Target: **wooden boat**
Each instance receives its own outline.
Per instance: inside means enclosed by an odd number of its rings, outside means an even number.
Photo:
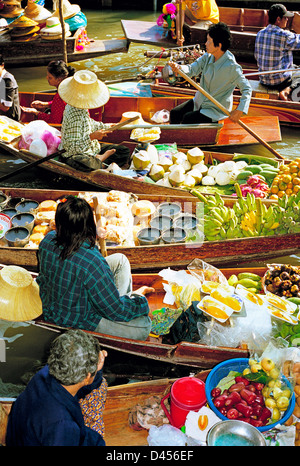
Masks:
[[[271,92],[265,87],[261,85],[258,80],[249,80],[253,90],[248,113],[248,117],[265,117],[276,116],[281,124],[292,126],[300,126],[300,102],[292,101],[283,101],[278,98],[278,92],[275,91]],[[150,85],[153,97],[164,97],[168,96],[176,98],[182,97],[193,98],[197,90],[194,89],[176,86],[171,86],[166,83],[159,82]],[[233,106],[238,106],[240,99],[240,95],[236,92],[233,97]]]
[[[230,49],[239,62],[251,64],[256,63],[254,56],[255,39],[257,32],[268,24],[268,14],[267,10],[251,8],[243,8],[219,7],[220,17],[220,21],[226,23],[230,27],[232,38],[232,44]],[[176,46],[175,41],[165,37],[167,31],[163,26],[159,26],[154,22],[126,20],[121,20],[122,27],[126,37],[130,42],[142,43],[166,47]],[[184,45],[193,44],[198,44],[203,48],[206,41],[206,30],[200,25],[186,18],[183,29],[183,33],[185,40]],[[300,64],[300,52],[294,52],[294,60],[295,64]],[[288,26],[289,29],[296,28],[296,19],[295,24],[290,20]]]
[[[162,244],[145,246],[107,246],[108,255],[118,252],[124,253],[130,262],[133,271],[156,271],[164,267],[184,268],[195,258],[207,261],[213,265],[225,267],[238,266],[249,261],[260,260],[266,261],[272,258],[294,254],[298,252],[300,244],[300,234],[291,234],[287,235],[231,239],[229,240],[199,243]],[[37,249],[9,246],[3,239],[0,243],[0,263],[23,266],[34,271],[38,270]],[[40,190],[16,188],[1,188],[2,193],[6,196],[13,198],[26,199],[32,199],[38,202],[48,199],[56,200],[66,195],[66,191],[52,190]],[[148,199],[157,205],[163,202],[177,202],[181,204],[183,212],[195,213],[198,199],[193,196],[178,196],[150,194],[137,194],[139,199]],[[225,203],[230,206],[236,201],[232,198],[226,198]],[[69,194],[78,195],[79,191],[70,191]],[[266,203],[273,202],[266,199]]]
[[[132,409],[138,404],[143,405],[151,396],[156,396],[162,399],[165,394],[169,393],[172,385],[176,379],[164,378],[165,379],[152,380],[112,386],[108,387],[107,397],[103,417],[105,428],[105,442],[108,447],[119,446],[144,446],[148,445],[147,438],[149,434],[147,429],[135,430],[129,425],[129,415]],[[14,400],[0,400],[0,446],[5,444],[5,439],[8,417],[10,411]],[[205,382],[210,371],[203,371],[194,376]]]
[[[186,125],[157,125],[152,122],[150,118],[158,111],[163,109],[170,110],[188,99],[185,97],[162,97],[159,99],[151,97],[111,97],[105,107],[96,109],[91,112],[91,116],[96,120],[101,120],[106,123],[116,123],[120,121],[121,117],[124,112],[140,112],[145,122],[151,122],[152,125],[159,126],[161,132],[159,140],[159,144],[176,142],[179,146],[195,146],[197,145],[202,147],[241,146],[245,144],[257,144],[257,140],[238,124],[232,122],[227,118],[221,123],[200,124]],[[281,135],[278,117],[270,115],[267,121],[265,117],[243,117],[242,121],[261,137],[265,142],[275,142],[281,140]],[[124,141],[130,141],[130,136],[132,129],[140,127],[146,127],[142,125],[130,125],[110,133],[109,137],[109,141],[113,143],[120,143]],[[36,99],[51,100],[54,94],[26,93],[20,93],[20,101],[22,106],[29,107],[31,102]],[[24,123],[33,120],[32,114],[23,114],[22,119]]]
[[[162,338],[150,335],[146,341],[132,340],[125,338],[106,335],[93,332],[89,332],[97,338],[104,349],[111,350],[116,350],[130,355],[139,356],[147,359],[200,369],[210,369],[221,362],[232,358],[249,357],[248,349],[240,347],[236,348],[220,346],[210,346],[200,343],[183,341],[176,344],[167,343],[163,342]],[[162,278],[156,274],[133,274],[133,289],[145,285],[154,287],[155,292],[147,295],[150,311],[150,315],[156,310],[165,307],[163,300],[165,295]],[[220,269],[228,279],[231,274],[235,274],[245,271],[250,271],[261,276],[265,273],[266,268],[262,267],[260,268],[238,268]],[[56,325],[45,322],[41,317],[36,320],[39,325],[63,331],[64,329]]]
[[[29,66],[39,66],[48,65],[49,61],[56,59],[63,59],[63,45],[62,40],[46,40],[39,37],[33,41],[22,42],[11,40],[10,35],[7,33],[0,35],[0,52],[5,58],[5,62],[8,67]],[[69,62],[79,61],[113,53],[128,52],[129,42],[125,38],[108,40],[92,39],[90,43],[81,50],[76,49],[77,42],[83,28],[79,28],[74,34],[66,39],[66,49]]]

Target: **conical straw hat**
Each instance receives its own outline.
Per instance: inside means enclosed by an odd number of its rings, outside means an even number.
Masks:
[[[10,26],[14,28],[17,27],[19,28],[22,27],[26,28],[29,27],[37,26],[38,24],[37,22],[23,15],[18,18],[11,23]]]
[[[37,4],[31,0],[28,0],[27,7],[26,5],[24,14],[29,18],[30,18],[35,21],[40,22],[44,21],[52,15],[52,13],[42,6],[38,4]]]
[[[68,19],[74,16],[80,12],[81,10],[80,6],[77,4],[72,4],[67,0],[62,0],[62,9],[63,19]],[[52,16],[58,16],[59,18],[59,11],[58,0],[56,3],[54,0],[53,4],[55,11]]]
[[[30,273],[24,268],[17,266],[5,266],[0,271],[0,318],[9,321],[26,321],[34,319],[42,314],[42,305],[40,297],[38,284],[34,281]]]
[[[76,72],[73,76],[65,79],[61,82],[58,88],[58,92],[63,101],[74,107],[84,109],[90,109],[97,108],[106,104],[110,97],[109,89],[103,82],[98,79],[96,74],[88,70],[81,70]]]

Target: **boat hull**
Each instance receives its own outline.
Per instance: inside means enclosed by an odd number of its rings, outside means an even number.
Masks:
[[[293,235],[272,236],[232,239],[228,240],[198,243],[158,244],[160,245],[122,247],[124,246],[107,247],[108,256],[119,251],[125,254],[131,265],[131,269],[136,272],[156,271],[162,268],[171,267],[179,269],[185,268],[194,258],[201,259],[219,267],[240,266],[249,261],[266,261],[277,257],[295,254],[300,250],[300,234],[292,234]],[[7,246],[3,240],[0,244],[0,263],[10,265],[19,265],[34,271],[38,271],[38,264],[37,249]],[[38,202],[51,199],[56,200],[66,195],[66,191],[52,190],[33,190],[17,188],[1,188],[2,192],[9,197],[32,199]],[[198,199],[193,196],[181,196],[160,195],[156,192],[156,195],[138,194],[138,198],[151,200],[156,205],[162,202],[179,202],[184,212],[195,213]],[[232,198],[226,198],[225,203],[230,206],[236,201]],[[79,191],[70,191],[69,194],[78,195]],[[269,203],[273,201],[265,201]]]
[[[9,34],[4,34],[0,36],[0,52],[5,58],[5,62],[8,67],[31,66],[47,66],[50,60],[64,59],[63,40],[44,40],[40,38],[33,41],[23,42],[15,41],[11,40]],[[70,62],[85,60],[95,57],[113,53],[128,52],[129,42],[125,39],[99,40],[100,39],[91,40],[90,44],[85,46],[82,50],[76,50],[76,41],[81,31],[79,30],[73,36],[66,39],[66,50],[69,63]]]

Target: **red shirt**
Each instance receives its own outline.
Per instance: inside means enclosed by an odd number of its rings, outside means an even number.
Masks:
[[[48,113],[40,112],[37,117],[38,120],[43,120],[47,122],[49,124],[62,124],[63,114],[66,104],[61,98],[57,92],[53,98],[53,99],[50,103],[49,101],[50,109],[50,113]]]

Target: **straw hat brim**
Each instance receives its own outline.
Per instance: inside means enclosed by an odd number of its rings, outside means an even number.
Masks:
[[[14,28],[10,33],[11,37],[25,36],[31,34],[35,33],[39,31],[39,27],[37,26],[30,26],[32,27],[24,28]]]
[[[14,11],[7,13],[1,11],[1,16],[7,18],[12,18],[16,17],[17,18],[20,14],[24,13],[24,9],[15,9]]]
[[[35,319],[42,314],[42,304],[39,293],[39,286],[33,279],[30,273],[24,268],[17,266],[4,266],[0,272],[0,318],[9,321],[26,321]]]
[[[62,33],[58,34],[48,35],[43,34],[39,36],[44,40],[55,40],[62,39]],[[65,34],[65,36],[66,38],[71,36],[71,32],[69,31],[68,30]]]
[[[60,84],[58,88],[58,92],[63,101],[72,106],[77,108],[84,109],[92,109],[100,107],[106,104],[110,97],[110,93],[108,88],[105,83],[97,79],[94,83],[88,83],[80,82],[76,79],[76,75],[81,72],[77,72],[74,76],[64,79]]]

